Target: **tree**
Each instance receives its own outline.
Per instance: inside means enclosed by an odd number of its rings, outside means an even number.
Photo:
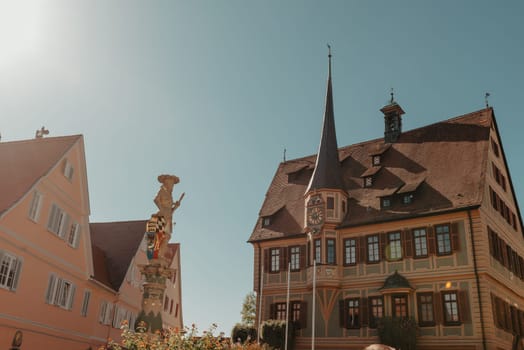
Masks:
[[[246,295],[246,296],[243,303],[241,313],[241,323],[244,325],[250,326],[254,326],[256,317],[256,300],[255,293],[251,292]]]

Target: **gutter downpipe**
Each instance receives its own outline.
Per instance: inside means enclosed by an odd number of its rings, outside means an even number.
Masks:
[[[476,253],[474,237],[473,232],[473,223],[472,219],[471,210],[467,210],[469,222],[470,236],[472,247],[472,252],[474,268],[475,277],[477,289],[477,294],[479,306],[480,316],[481,329],[482,333],[482,340],[483,350],[487,350],[487,346],[485,332],[485,328],[483,312],[481,295],[480,286],[480,280],[478,270]]]

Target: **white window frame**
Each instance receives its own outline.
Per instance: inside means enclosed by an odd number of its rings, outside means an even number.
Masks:
[[[53,203],[50,212],[47,227],[49,231],[57,235],[61,238],[64,239],[67,231],[70,226],[70,216],[62,209],[57,205]]]
[[[46,291],[46,303],[58,306],[69,311],[72,307],[76,286],[70,281],[62,278],[53,273],[51,273],[49,277],[47,290]]]
[[[68,234],[67,241],[70,246],[74,248],[78,247],[80,233],[81,231],[81,227],[79,223],[74,222],[71,226]]]
[[[70,181],[72,181],[74,173],[74,168],[72,164],[72,163],[67,160],[66,159],[64,166],[64,171],[63,173],[66,178]]]
[[[31,201],[29,210],[28,215],[29,219],[37,223],[39,219],[43,195],[39,192],[38,191],[34,191],[33,197]]]
[[[0,288],[5,289],[11,291],[15,291],[17,288],[20,275],[23,263],[23,258],[22,258],[4,250],[0,250]]]
[[[91,291],[87,289],[84,292],[83,300],[81,310],[81,316],[83,317],[87,317],[87,313],[88,313],[90,299],[91,295]]]

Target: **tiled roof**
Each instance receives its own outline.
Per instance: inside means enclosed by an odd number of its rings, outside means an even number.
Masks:
[[[493,109],[484,109],[479,111],[413,130],[402,133],[397,141],[386,147],[382,138],[340,148],[339,152],[345,189],[349,193],[348,214],[340,227],[361,225],[374,222],[391,220],[473,206],[481,203],[483,182],[486,165],[491,121],[493,117]],[[262,227],[259,219],[249,240],[249,242],[291,236],[304,233],[304,193],[313,171],[308,165],[315,160],[315,155],[281,163],[271,183],[259,215],[265,216],[273,214],[270,226]],[[412,204],[394,205],[386,209],[381,208],[380,198],[390,196],[402,188],[415,191]],[[361,176],[372,167],[372,157],[381,152],[381,170],[374,175],[373,186],[364,188]],[[287,176],[291,169],[296,170],[303,169],[292,176]]]
[[[5,142],[0,142],[0,215],[12,206],[26,194],[36,182],[46,175],[81,136],[82,135],[75,135],[73,136],[37,138],[29,140]]]
[[[113,222],[101,223],[90,223],[90,230],[93,256],[94,274],[95,279],[116,291],[118,291],[124,279],[130,264],[137,251],[144,236],[146,227],[147,220],[142,220],[138,221]]]

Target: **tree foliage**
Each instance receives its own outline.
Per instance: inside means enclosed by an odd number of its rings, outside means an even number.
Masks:
[[[255,293],[251,292],[246,295],[246,296],[243,302],[241,313],[241,323],[245,325],[251,326],[255,326],[256,312],[256,300]]]
[[[235,342],[239,342],[243,344],[247,342],[252,342],[257,340],[257,333],[255,327],[250,325],[242,324],[237,323],[234,327],[231,333],[231,341],[237,343]]]
[[[280,320],[267,320],[262,323],[261,328],[261,336],[263,341],[267,344],[274,349],[285,349],[285,339],[286,321]],[[290,324],[288,328],[288,349],[293,349],[294,345],[295,336],[294,329],[293,325]]]
[[[391,346],[398,349],[407,350],[416,350],[417,332],[418,328],[415,320],[411,318],[401,317],[382,317],[378,323],[378,333],[381,343]]]

